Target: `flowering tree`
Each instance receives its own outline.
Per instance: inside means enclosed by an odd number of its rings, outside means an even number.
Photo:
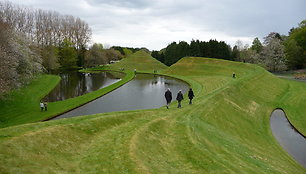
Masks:
[[[287,68],[285,62],[284,46],[281,39],[281,36],[277,33],[271,32],[268,36],[264,38],[264,46],[260,56],[261,58],[262,63],[266,66],[269,71],[273,71],[273,72],[286,70]]]
[[[37,53],[36,47],[23,35],[14,31],[9,25],[0,21],[0,97],[10,90],[28,82],[38,73],[42,72],[42,67],[41,65],[42,61],[40,56]]]

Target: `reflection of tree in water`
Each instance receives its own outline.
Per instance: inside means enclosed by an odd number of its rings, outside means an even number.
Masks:
[[[66,99],[76,97],[99,89],[114,83],[121,79],[115,75],[120,73],[111,73],[107,72],[93,73],[68,72],[59,74],[61,78],[61,82],[56,87],[56,88],[51,91],[44,99],[50,101],[50,102],[55,101],[65,100]]]

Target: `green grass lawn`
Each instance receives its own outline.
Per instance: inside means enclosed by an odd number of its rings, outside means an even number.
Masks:
[[[44,120],[48,119],[77,107],[89,102],[123,85],[127,82],[133,79],[134,75],[133,71],[123,71],[127,74],[120,81],[106,87],[84,95],[78,97],[72,98],[62,101],[48,103],[48,112],[40,112],[39,101],[53,89],[59,81],[60,77],[52,75],[42,75],[26,87],[20,90],[14,92],[5,100],[0,100],[0,128],[21,124],[30,123]]]
[[[266,173],[271,174],[284,173],[293,174],[306,173],[305,169],[294,161],[282,148],[274,138],[271,132],[269,124],[270,114],[274,108],[283,107],[289,118],[301,132],[306,133],[305,115],[306,111],[305,100],[306,84],[291,81],[278,78],[256,65],[214,59],[198,58],[183,58],[169,68],[164,68],[159,72],[184,79],[194,88],[195,94],[194,104],[189,106],[186,98],[182,104],[183,108],[177,109],[174,102],[168,111],[164,108],[147,110],[106,113],[45,122],[27,124],[0,129],[0,170],[4,173],[202,173]],[[150,64],[146,70],[144,65],[140,67],[147,73],[156,67]],[[119,65],[134,69],[130,63]],[[232,78],[233,71],[237,74],[237,79]]]
[[[50,75],[41,75],[34,80],[25,88],[14,91],[7,96],[5,100],[0,100],[0,128],[23,123],[29,123],[37,120],[34,115],[40,114],[39,111],[40,111],[39,104],[40,100],[50,91],[57,85],[60,80],[60,76]]]
[[[122,68],[126,69],[124,70],[129,70],[134,71],[135,68],[137,71],[148,72],[153,73],[154,71],[155,70],[159,72],[161,70],[167,69],[168,67],[155,59],[148,54],[144,51],[139,51],[135,53],[130,55],[125,58],[124,58],[119,62],[115,64],[110,65],[110,69],[120,70]]]

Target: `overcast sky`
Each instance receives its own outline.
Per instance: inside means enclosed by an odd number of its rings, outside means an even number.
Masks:
[[[134,47],[145,47],[151,50],[158,50],[163,48],[173,41],[185,41],[189,42],[193,39],[197,39],[205,41],[212,39],[222,40],[232,45],[239,39],[245,43],[250,44],[255,37],[259,37],[261,40],[272,31],[287,35],[290,28],[295,27],[303,20],[306,19],[306,0],[254,0],[250,1],[244,0],[10,0],[12,3],[47,10],[57,11],[63,14],[69,14],[84,20],[89,24],[92,30],[92,42],[98,42],[107,45],[112,45]]]

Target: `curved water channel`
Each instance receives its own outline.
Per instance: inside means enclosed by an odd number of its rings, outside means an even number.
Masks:
[[[80,96],[85,94],[102,88],[110,85],[114,83],[119,81],[124,75],[124,73],[107,71],[92,73],[83,73],[75,71],[71,71],[69,72],[65,72],[58,74],[61,78],[60,82],[43,100],[50,102],[52,102],[64,100],[75,97]]]
[[[306,168],[306,141],[305,137],[298,132],[290,123],[287,118],[283,110],[279,109],[277,109],[272,112],[270,120],[270,125],[274,136],[281,146],[299,163],[305,168]]]
[[[174,101],[179,90],[182,90],[183,94],[187,92],[189,88],[188,84],[180,80],[164,76],[159,76],[151,74],[137,74],[135,78],[121,87],[99,98],[80,107],[61,115],[57,117],[53,118],[53,120],[64,118],[100,113],[118,111],[122,111],[144,109],[149,109],[158,108],[164,106],[166,103],[164,96],[164,94],[167,88],[171,88],[173,99]],[[189,98],[186,95],[185,98]]]

